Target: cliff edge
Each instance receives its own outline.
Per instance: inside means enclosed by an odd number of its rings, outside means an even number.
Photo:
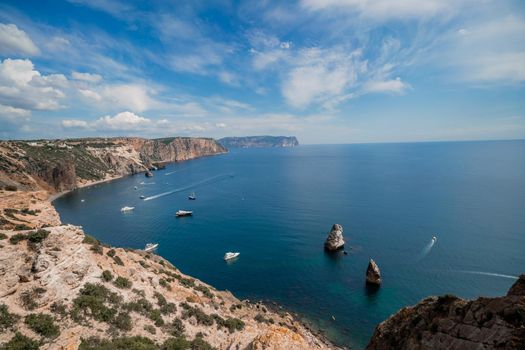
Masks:
[[[521,275],[509,291],[506,296],[493,298],[481,297],[475,300],[466,300],[450,295],[426,298],[415,306],[403,308],[385,321],[378,325],[366,350],[405,349],[409,350],[444,349],[525,349],[525,275]]]

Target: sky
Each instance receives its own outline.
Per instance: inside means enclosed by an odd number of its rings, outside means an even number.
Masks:
[[[84,0],[16,1],[2,0],[0,4],[0,139],[19,139],[112,136],[139,136],[151,138],[174,136],[199,136],[214,137],[258,135],[296,135],[302,144],[507,139],[525,139],[525,0],[318,0],[278,1],[255,0],[239,1],[159,1]]]

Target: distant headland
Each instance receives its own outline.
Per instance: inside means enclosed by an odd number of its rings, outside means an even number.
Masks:
[[[243,137],[227,137],[219,139],[218,142],[222,145],[227,148],[257,148],[280,147],[294,147],[299,145],[298,139],[294,136],[247,136]]]

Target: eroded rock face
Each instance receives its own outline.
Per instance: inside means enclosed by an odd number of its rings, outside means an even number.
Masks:
[[[472,301],[468,301],[452,296],[432,297],[425,299],[415,306],[404,308],[378,326],[367,348],[368,350],[405,349],[409,350],[442,349],[522,349],[525,343],[525,276],[523,274],[504,297],[490,298],[482,297]]]
[[[378,266],[374,260],[370,259],[366,273],[366,283],[369,285],[379,286],[381,283],[381,274]]]
[[[338,224],[334,224],[325,242],[324,246],[326,250],[333,251],[338,250],[343,248],[345,243],[343,236],[343,228],[342,226]]]

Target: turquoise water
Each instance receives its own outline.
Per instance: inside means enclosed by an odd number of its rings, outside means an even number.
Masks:
[[[169,165],[167,169],[155,172],[153,178],[146,178],[141,174],[71,192],[54,202],[63,222],[82,225],[87,232],[112,245],[142,248],[149,242],[160,242],[158,252],[183,271],[221,289],[228,289],[240,298],[274,301],[299,314],[326,333],[335,343],[361,348],[365,346],[376,325],[401,307],[412,304],[429,295],[451,293],[464,297],[503,295],[514,281],[513,277],[525,271],[525,141],[503,142],[472,142],[304,146],[288,149],[251,149],[233,150],[228,154]],[[323,242],[333,223],[343,224],[349,255],[328,254],[323,251]],[[363,283],[369,258],[374,258],[382,271],[384,284],[375,294],[367,291]],[[241,251],[240,258],[227,264],[221,259],[226,251]],[[194,217],[174,218],[174,212],[179,209],[194,210]],[[133,212],[123,215],[119,209],[124,206],[136,206]],[[186,195],[195,190],[198,200],[189,202]],[[438,238],[434,246],[429,245],[434,234]],[[143,194],[150,200],[138,199]]]

